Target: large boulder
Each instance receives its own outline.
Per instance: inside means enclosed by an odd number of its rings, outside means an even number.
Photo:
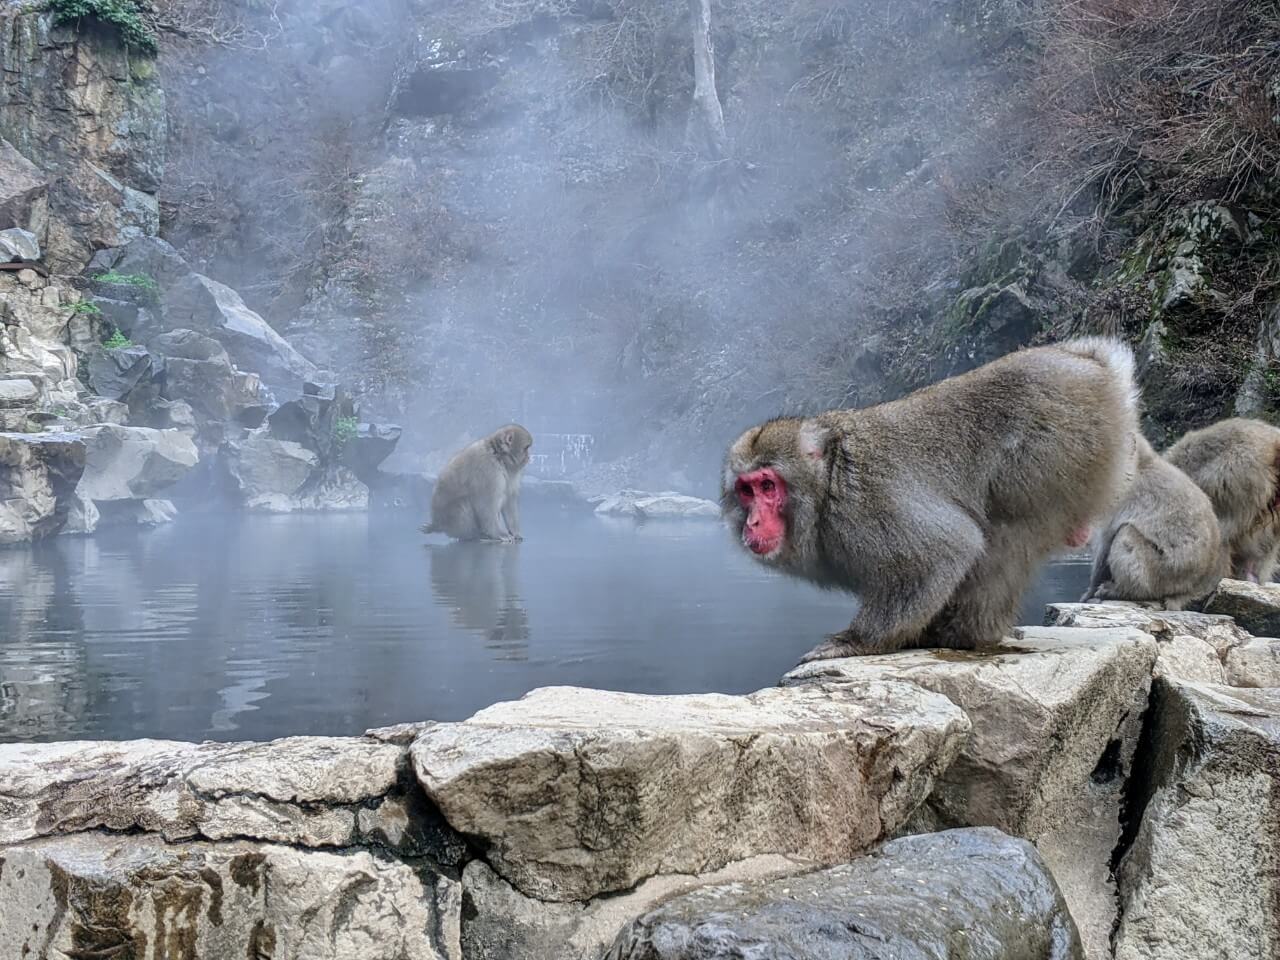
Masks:
[[[460,895],[458,882],[423,868],[365,851],[318,851],[247,841],[169,844],[157,837],[93,834],[36,841],[0,849],[0,940],[7,956],[43,960],[70,958],[265,958],[293,960],[460,960]]]
[[[225,462],[238,494],[246,506],[252,509],[267,509],[274,503],[286,501],[302,491],[319,465],[319,456],[296,442],[275,439],[259,431],[238,443],[228,444],[224,451]]]
[[[0,433],[0,545],[40,539],[57,533],[67,521],[76,488],[85,467],[86,447],[78,435],[53,433],[35,434]]]
[[[180,431],[103,424],[83,430],[86,447],[86,467],[79,486],[80,496],[96,501],[151,499],[178,481],[198,463],[199,455],[190,438]]]
[[[16,227],[29,231],[39,244],[45,240],[48,224],[48,179],[39,169],[5,140],[0,139],[0,230]]]
[[[219,341],[225,348],[237,369],[258,374],[266,385],[278,393],[287,394],[300,390],[304,382],[315,378],[318,368],[299,353],[264,320],[246,306],[238,293],[226,285],[199,274],[191,273],[163,291],[165,323],[169,329],[184,328],[203,333]]]
[[[154,380],[156,373],[154,359],[144,346],[132,345],[127,347],[105,348],[94,351],[90,356],[87,366],[90,387],[98,395],[111,400],[128,401],[136,389]]]
[[[1133,626],[1096,629],[1024,628],[1020,637],[990,651],[903,651],[898,654],[811,662],[792,671],[783,682],[791,684],[892,680],[913,683],[944,696],[964,710],[974,729],[958,760],[943,772],[913,828],[991,826],[1035,842],[1053,870],[1083,934],[1091,957],[1104,957],[1116,910],[1109,860],[1122,834],[1121,810],[1127,774],[1131,770],[1157,653],[1156,640]]]
[[[430,855],[437,863],[458,865],[463,851],[459,840],[401,779],[405,748],[367,738],[296,737],[265,743],[187,743],[152,740],[0,745],[0,845],[87,831],[158,833],[168,841],[254,839],[312,848],[373,844],[407,855]]]
[[[1134,815],[1141,823],[1118,871],[1122,911],[1115,937],[1115,960],[1182,960],[1195,957],[1270,960],[1280,944],[1280,913],[1276,909],[1276,874],[1280,829],[1280,690],[1239,688],[1158,680],[1154,686],[1144,786],[1134,797]]]
[[[1079,960],[1084,956],[1072,919],[1050,873],[1032,845],[990,829],[966,829],[900,839],[857,861],[803,876],[769,881],[706,887],[676,899],[643,916],[619,935],[605,960],[726,960],[730,958],[821,958],[827,960],[929,960],[948,958],[971,960]]]
[[[750,695],[649,696],[565,687],[537,689],[519,701],[493,705],[463,722],[435,724],[418,737],[410,751],[419,781],[453,827],[479,844],[493,869],[524,895],[551,901],[588,900],[665,873],[700,873],[763,854],[792,855],[827,864],[848,860],[901,827],[961,750],[971,725],[948,699],[911,684],[878,681],[763,690]]]

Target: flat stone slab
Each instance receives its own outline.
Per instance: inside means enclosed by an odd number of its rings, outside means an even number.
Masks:
[[[96,501],[143,499],[152,498],[182,478],[199,460],[198,452],[190,437],[176,429],[163,430],[105,424],[83,429],[86,447],[86,466],[78,489],[81,496]]]
[[[445,862],[461,855],[460,845],[434,814],[401,787],[407,751],[402,747],[365,738],[297,737],[265,743],[189,743],[153,740],[0,745],[0,844],[99,829],[156,832],[168,840],[252,838],[309,847],[341,847],[368,841],[406,852],[428,852]]]
[[[714,501],[673,492],[649,493],[631,490],[625,490],[600,500],[595,507],[596,514],[608,516],[628,516],[640,519],[684,519],[688,518],[717,519],[721,518],[721,509]]]
[[[1230,958],[1234,960],[1273,960],[1280,945],[1280,912],[1276,911],[1278,850],[1280,842],[1280,714],[1280,689],[1249,689],[1158,680],[1154,687],[1145,796],[1135,798],[1142,815],[1137,836],[1120,865],[1121,918],[1116,934],[1115,960],[1186,960],[1190,958]]]
[[[1242,628],[1252,634],[1262,636],[1280,636],[1280,584],[1267,584],[1263,585],[1237,580],[1223,580],[1205,607],[1205,612],[1230,616]]]
[[[21,378],[17,379],[0,379],[0,408],[18,408],[33,405],[39,397],[39,389],[28,379]]]
[[[980,828],[909,837],[890,842],[875,853],[851,863],[799,877],[706,887],[678,898],[639,918],[616,939],[605,960],[726,960],[730,958],[841,960],[1080,960],[1084,955],[1071,918],[1053,879],[1033,846],[992,829]]]
[[[1052,867],[1093,956],[1104,950],[1115,914],[1109,858],[1121,835],[1120,812],[1123,783],[1131,764],[1157,653],[1156,640],[1134,627],[1072,628],[1022,628],[1022,636],[990,651],[916,650],[887,655],[819,661],[801,665],[785,677],[784,684],[897,679],[943,694],[964,710],[974,730],[958,760],[943,773],[914,829],[988,825],[1035,842]]]
[[[524,895],[550,901],[584,901],[604,893],[628,889],[656,874],[702,873],[761,854],[796,856],[824,864],[848,860],[901,826],[961,750],[971,727],[963,712],[945,698],[910,683],[874,682],[766,689],[750,695],[651,696],[564,687],[542,688],[517,701],[497,704],[460,723],[441,723],[424,730],[410,749],[418,779],[451,826],[483,848],[490,866]]]
[[[330,852],[248,842],[169,844],[157,837],[84,834],[0,847],[0,940],[4,956],[34,960],[161,958],[319,960],[456,960],[460,957],[460,883],[366,851]]]

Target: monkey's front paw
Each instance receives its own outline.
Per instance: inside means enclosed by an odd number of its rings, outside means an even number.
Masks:
[[[816,647],[801,657],[799,663],[805,663],[822,660],[844,658],[862,655],[864,651],[855,643],[837,634]]]

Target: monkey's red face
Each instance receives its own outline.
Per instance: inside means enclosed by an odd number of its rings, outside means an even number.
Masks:
[[[742,539],[745,546],[758,556],[767,557],[780,549],[786,538],[786,523],[783,512],[787,499],[787,486],[785,481],[773,468],[765,467],[749,473],[739,475],[735,483],[735,493],[739,502],[747,514],[742,533]]]

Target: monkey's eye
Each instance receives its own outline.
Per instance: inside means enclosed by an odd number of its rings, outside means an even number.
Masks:
[[[746,500],[752,498],[754,494],[751,484],[743,480],[738,480],[735,486],[737,495],[742,499]]]
[[[761,481],[760,485],[762,493],[769,493],[773,492],[775,487],[774,482],[770,479],[766,478]]]

